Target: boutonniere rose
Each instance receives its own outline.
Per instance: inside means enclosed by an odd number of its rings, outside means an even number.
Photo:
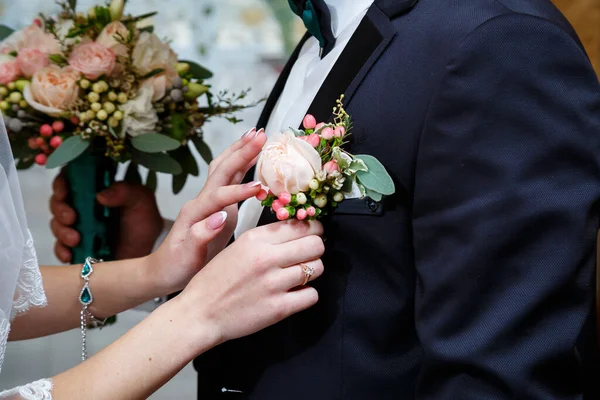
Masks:
[[[376,158],[368,155],[353,155],[342,149],[352,129],[352,120],[342,106],[343,95],[334,109],[334,123],[318,123],[312,115],[307,115],[303,121],[303,130],[294,130],[273,136],[264,148],[257,164],[257,175],[264,188],[258,197],[263,206],[270,207],[279,220],[296,219],[301,220],[318,218],[336,208],[341,202],[358,194],[361,199],[368,196],[377,201],[381,201],[384,196],[392,195],[395,191],[395,185],[385,168]]]

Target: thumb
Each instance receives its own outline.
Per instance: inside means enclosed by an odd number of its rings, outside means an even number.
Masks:
[[[223,229],[228,217],[228,213],[225,211],[221,211],[216,213],[192,226],[189,233],[193,239],[190,244],[195,247],[208,245]]]

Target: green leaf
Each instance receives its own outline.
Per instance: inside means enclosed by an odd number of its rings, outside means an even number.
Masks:
[[[212,152],[206,143],[199,137],[193,137],[192,140],[197,150],[207,164],[211,164],[209,163],[212,162],[213,158]]]
[[[374,157],[369,155],[356,155],[355,158],[361,160],[366,164],[368,171],[358,171],[357,176],[360,182],[365,188],[383,195],[392,195],[395,191],[395,184],[383,165]]]
[[[375,201],[379,202],[380,201],[382,200],[383,196],[382,194],[367,189],[366,191],[366,195]]]
[[[153,192],[156,192],[157,186],[157,176],[156,172],[150,170],[147,177],[145,186],[150,190]]]
[[[0,25],[0,41],[1,41],[5,39],[13,33],[14,31],[13,29],[5,25]]]
[[[192,61],[185,60],[181,60],[180,63],[185,63],[189,64],[190,68],[190,73],[195,79],[202,80],[211,78],[213,75],[213,73],[205,68],[196,63]]]
[[[164,153],[147,153],[134,150],[133,155],[135,161],[152,171],[167,173],[173,175],[181,174],[183,170],[179,163],[168,155]]]
[[[199,176],[199,168],[196,160],[189,147],[187,146],[183,146],[171,153],[170,154],[172,157],[180,162],[182,166],[185,173],[194,176]]]
[[[138,165],[132,161],[129,165],[124,178],[126,182],[128,182],[136,184],[140,184],[142,183],[142,179],[139,170]]]
[[[178,175],[174,175],[173,177],[172,184],[172,189],[174,194],[179,194],[182,190],[184,187],[188,177],[188,174],[184,172]]]
[[[51,54],[49,57],[50,61],[62,66],[62,65],[66,65],[68,62],[62,55],[58,54]]]
[[[158,68],[153,70],[147,74],[141,77],[141,79],[147,79],[154,76],[159,74],[165,71],[165,69],[163,68]]]
[[[343,170],[347,169],[350,165],[351,157],[343,152],[340,147],[334,147],[332,150],[332,156],[336,161],[341,169]]]
[[[112,22],[112,18],[109,7],[100,6],[96,6],[95,9],[96,20],[100,25],[102,28]]]
[[[134,17],[127,19],[123,22],[137,22],[145,19],[150,18],[158,14],[158,12],[151,12],[144,14]]]
[[[77,0],[69,0],[69,7],[70,7],[72,11],[76,11],[77,5]]]
[[[51,169],[62,166],[68,163],[78,157],[90,147],[90,142],[81,138],[81,136],[72,136],[65,140],[50,156],[47,161],[46,168]]]
[[[363,160],[359,159],[354,159],[350,164],[348,168],[348,172],[351,174],[355,174],[360,171],[363,172],[367,172],[370,170],[369,169]]]
[[[146,134],[141,134],[131,139],[131,143],[133,147],[141,152],[150,153],[157,153],[174,150],[181,146],[180,142],[166,135],[154,133],[148,133]]]
[[[16,166],[17,170],[24,170],[30,168],[34,163],[35,160],[32,156],[31,158],[21,159],[20,158]]]
[[[144,32],[153,33],[154,31],[154,26],[150,25],[139,29],[140,32]]]

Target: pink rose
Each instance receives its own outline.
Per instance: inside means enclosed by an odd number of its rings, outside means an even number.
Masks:
[[[79,88],[78,81],[80,77],[79,73],[70,67],[62,68],[52,65],[38,71],[34,74],[30,85],[27,86],[24,91],[24,96],[29,105],[35,109],[46,114],[52,115],[56,115],[69,110],[74,104],[79,96]]]
[[[22,34],[22,39],[20,43],[20,47],[16,50],[19,52],[23,49],[34,49],[39,50],[47,54],[57,54],[62,53],[61,45],[54,35],[45,32],[43,28],[34,23],[25,29]]]
[[[7,84],[16,81],[20,77],[21,73],[16,60],[12,57],[4,55],[2,55],[0,59],[0,84],[7,85]]]
[[[274,135],[266,144],[257,165],[257,174],[259,180],[266,186],[277,196],[285,192],[292,194],[296,194],[308,190],[310,182],[321,169],[321,158],[318,152],[308,143],[298,138],[292,132],[287,132],[283,134]]]
[[[127,40],[130,34],[129,29],[122,23],[118,21],[114,21],[107,25],[102,31],[96,39],[96,42],[114,51],[118,57],[127,57],[129,54],[128,46],[123,43],[123,40]]]
[[[74,49],[69,59],[70,66],[84,75],[87,79],[94,80],[98,79],[101,75],[110,75],[114,70],[116,63],[116,56],[115,52],[103,45],[95,42],[90,42],[79,46]]]
[[[39,50],[35,49],[28,48],[20,51],[17,57],[17,63],[21,71],[25,77],[29,78],[33,76],[37,71],[42,69],[48,66],[50,62],[47,54]]]

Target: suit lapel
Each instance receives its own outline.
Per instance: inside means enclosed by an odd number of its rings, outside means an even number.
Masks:
[[[373,5],[363,19],[321,87],[313,102],[308,109],[308,113],[314,115],[317,121],[330,121],[332,117],[332,109],[335,105],[338,98],[344,93],[344,101],[346,105],[350,102],[358,87],[373,65],[382,54],[392,40],[396,33],[388,16],[384,14],[377,5]]]

